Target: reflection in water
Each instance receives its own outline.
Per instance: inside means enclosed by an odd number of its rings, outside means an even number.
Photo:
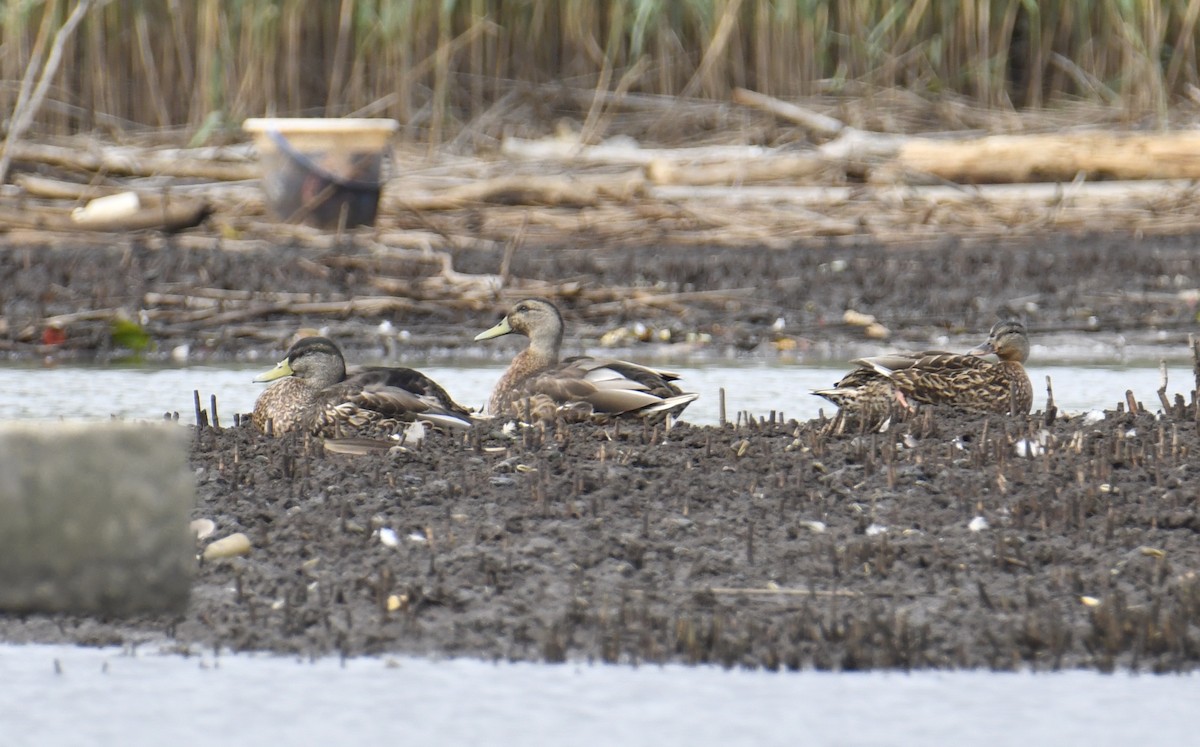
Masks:
[[[113,416],[128,419],[159,419],[167,412],[179,412],[181,422],[194,423],[193,390],[198,390],[205,408],[215,394],[223,424],[232,424],[234,412],[249,412],[262,386],[251,381],[263,366],[240,368],[191,367],[185,368],[0,368],[0,420],[105,419]],[[787,418],[812,419],[823,408],[828,416],[834,411],[828,402],[809,393],[812,389],[830,386],[847,370],[844,366],[787,364],[707,365],[695,366],[673,365],[683,376],[684,389],[702,394],[685,412],[685,420],[698,424],[716,424],[719,419],[720,390],[724,388],[727,417],[732,420],[740,410],[765,417],[773,410]],[[1046,375],[1052,378],[1056,403],[1062,412],[1115,408],[1129,390],[1152,411],[1158,409],[1159,368],[1155,367],[1036,366],[1029,369],[1035,392],[1035,411],[1046,406]],[[504,369],[504,364],[481,366],[421,366],[421,370],[443,384],[455,399],[468,406],[481,407]],[[1191,367],[1176,364],[1169,369],[1168,393],[1190,393],[1193,382]]]

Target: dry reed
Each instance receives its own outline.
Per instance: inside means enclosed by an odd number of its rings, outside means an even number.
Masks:
[[[866,96],[882,90],[905,89],[927,98],[952,93],[980,106],[1001,110],[1035,108],[1078,99],[1119,107],[1128,117],[1163,116],[1173,100],[1200,94],[1196,49],[1200,34],[1200,0],[1084,0],[995,0],[977,3],[875,0],[606,0],[413,0],[209,0],[157,2],[118,0],[90,14],[66,50],[65,63],[35,124],[43,133],[211,126],[217,116],[232,124],[250,115],[383,115],[401,119],[410,138],[437,144],[485,114],[546,122],[563,112],[554,96],[520,96],[532,86],[558,85],[569,88],[724,100],[737,85],[785,98],[824,94]],[[24,71],[44,54],[47,39],[72,10],[73,0],[7,1],[0,10],[0,77],[0,107],[11,112]],[[568,113],[586,117],[591,128],[603,126],[601,107],[592,102]]]

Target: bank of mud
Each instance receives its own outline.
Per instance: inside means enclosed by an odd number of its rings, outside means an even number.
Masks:
[[[1188,671],[1200,663],[1200,555],[1196,457],[1200,444],[1192,407],[1164,414],[1109,412],[1104,420],[919,415],[880,434],[830,436],[822,421],[663,428],[582,425],[511,432],[484,423],[465,436],[433,433],[412,450],[351,456],[328,452],[318,440],[268,439],[246,427],[193,428],[192,456],[200,491],[195,516],[216,521],[216,537],[245,531],[255,546],[248,556],[200,564],[189,610],[181,619],[102,620],[40,617],[0,619],[0,639],[165,646],[183,651],[267,651],[304,655],[408,654],[540,661],[679,662],[790,669],[1075,668]]]
[[[192,363],[277,359],[299,327],[319,328],[343,346],[351,360],[399,358],[414,366],[427,357],[489,356],[471,341],[473,334],[493,324],[506,304],[525,295],[549,295],[565,310],[569,339],[590,347],[617,329],[642,331],[614,339],[635,351],[643,339],[686,355],[774,355],[777,348],[795,356],[840,359],[884,346],[927,348],[952,344],[974,345],[999,316],[1021,316],[1038,346],[1101,336],[1108,351],[1123,345],[1145,345],[1150,352],[1183,350],[1196,325],[1196,302],[1200,297],[1200,257],[1194,236],[1058,235],[1021,243],[944,241],[922,246],[881,246],[865,241],[806,240],[788,249],[593,245],[583,236],[558,244],[520,246],[510,252],[465,248],[428,256],[376,246],[365,236],[352,237],[330,249],[284,245],[239,251],[169,237],[114,239],[83,245],[0,245],[0,356],[13,361],[99,362],[131,358],[165,362],[182,353]],[[872,316],[891,332],[886,339],[867,338],[861,325],[846,322],[846,311]]]

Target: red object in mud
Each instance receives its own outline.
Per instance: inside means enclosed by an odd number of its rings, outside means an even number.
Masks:
[[[42,344],[47,345],[59,345],[66,341],[66,332],[62,327],[56,326],[49,326],[44,329],[42,333]]]

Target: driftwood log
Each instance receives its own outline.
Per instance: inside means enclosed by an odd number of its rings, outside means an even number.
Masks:
[[[0,198],[0,228],[11,241],[50,241],[85,230],[119,232],[137,229],[180,231],[211,215],[201,230],[178,232],[172,240],[182,246],[220,245],[227,250],[253,249],[284,242],[319,249],[335,249],[348,240],[374,247],[432,252],[444,263],[427,284],[487,288],[493,279],[456,277],[449,252],[467,247],[504,253],[520,242],[574,242],[581,235],[598,244],[757,245],[786,247],[811,236],[870,236],[880,241],[911,241],[951,234],[968,237],[1101,229],[1167,232],[1200,230],[1200,216],[1194,209],[1200,166],[1200,133],[1110,133],[1070,130],[1051,135],[917,136],[866,131],[824,113],[741,89],[733,100],[800,127],[808,136],[808,145],[790,136],[785,147],[716,143],[677,148],[650,148],[622,136],[592,144],[587,133],[562,133],[544,140],[506,139],[496,153],[430,153],[398,143],[375,227],[343,234],[272,222],[266,212],[249,146],[178,149],[149,149],[66,141],[53,145],[11,143],[17,161],[59,178],[19,174],[13,191]],[[135,191],[146,209],[120,219],[91,225],[69,220],[70,211],[94,198]]]
[[[192,178],[226,181],[256,179],[260,173],[256,163],[247,160],[237,161],[215,160],[212,149],[204,149],[194,154],[179,150],[163,151],[119,147],[75,148],[44,144],[18,142],[9,145],[13,161],[44,164],[78,171],[126,176]],[[225,150],[229,157],[237,157],[233,150]]]
[[[1200,179],[1200,131],[1150,133],[1071,132],[1039,135],[1004,135],[957,141],[913,138],[901,144],[892,164],[884,170],[894,173],[899,170],[929,174],[941,179],[958,183],[1002,183],[1069,182],[1081,176],[1088,180]]]
[[[1200,179],[1200,131],[1118,133],[1083,130],[1047,134],[1005,135],[965,138],[910,136],[868,132],[847,126],[831,117],[742,88],[734,92],[735,102],[760,109],[801,126],[813,136],[827,141],[815,150],[824,157],[849,161],[869,159],[876,163],[868,178],[874,182],[889,183],[906,182],[916,175],[926,175],[949,182],[968,184],[1070,182],[1080,178],[1088,180]]]

